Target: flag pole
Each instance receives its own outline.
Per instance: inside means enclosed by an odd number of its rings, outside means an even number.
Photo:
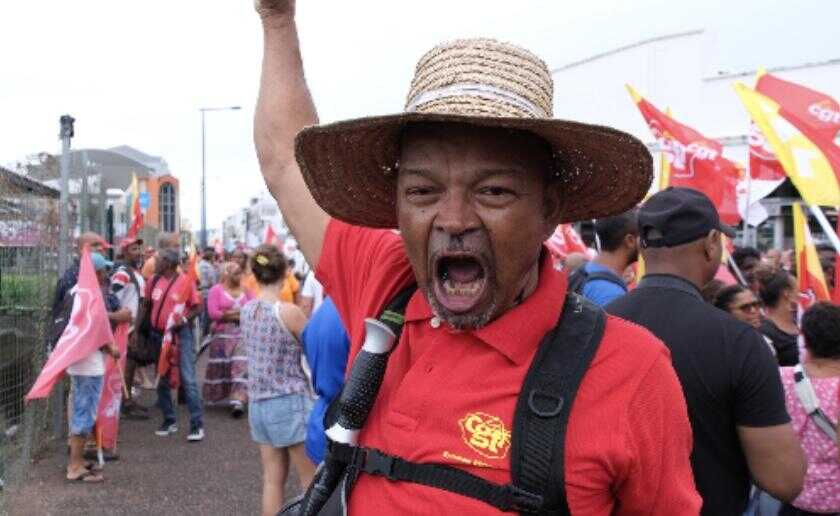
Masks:
[[[840,253],[840,238],[834,229],[830,224],[825,215],[819,206],[808,204],[808,208],[818,221],[824,233],[825,233],[837,252]]]
[[[744,277],[742,272],[733,258],[730,254],[727,258],[728,265],[730,266],[735,273],[736,278],[740,283],[742,285],[748,287],[748,285]]]
[[[747,191],[745,211],[743,221],[744,225],[743,230],[742,242],[744,246],[752,245],[751,238],[749,238],[749,223],[751,207],[751,197],[752,177],[751,170],[745,168],[747,179]]]

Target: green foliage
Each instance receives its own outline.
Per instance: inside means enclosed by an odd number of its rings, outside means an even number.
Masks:
[[[49,303],[49,293],[55,284],[56,278],[52,275],[27,275],[2,273],[0,277],[0,307],[7,309],[12,308],[30,308],[34,309],[41,308]]]

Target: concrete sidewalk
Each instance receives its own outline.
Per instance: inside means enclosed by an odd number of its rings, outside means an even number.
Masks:
[[[206,439],[198,444],[185,441],[190,421],[185,405],[180,405],[179,410],[179,433],[164,439],[153,434],[161,422],[159,409],[150,408],[150,421],[120,421],[119,461],[106,463],[104,474],[106,481],[101,484],[73,484],[65,481],[66,447],[63,443],[55,443],[29,469],[25,482],[7,494],[7,508],[12,515],[137,515],[162,514],[195,515],[251,515],[260,513],[261,469],[258,448],[251,440],[246,417],[236,420],[231,418],[228,411],[218,408],[205,408]],[[299,492],[298,483],[292,467],[286,495],[291,496]],[[154,393],[146,391],[140,400],[147,406],[154,402]],[[203,368],[200,360],[199,371],[203,378]]]

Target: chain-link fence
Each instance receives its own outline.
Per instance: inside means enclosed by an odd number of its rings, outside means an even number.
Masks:
[[[46,334],[51,306],[52,293],[57,277],[59,230],[59,193],[39,183],[0,168],[0,513],[3,512],[3,491],[21,479],[33,457],[53,435],[51,406],[60,406],[41,401],[24,405],[24,396],[35,380],[46,358]]]

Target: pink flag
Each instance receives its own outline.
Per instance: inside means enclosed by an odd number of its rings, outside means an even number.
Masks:
[[[100,288],[90,255],[89,248],[85,247],[80,260],[80,268],[77,283],[70,292],[74,294],[72,311],[67,326],[31,389],[24,399],[29,400],[47,397],[53,387],[67,367],[83,359],[101,347],[114,341]]]
[[[571,253],[576,252],[587,254],[589,257],[589,251],[578,234],[570,224],[560,224],[550,238],[545,243],[554,257],[562,260]]]
[[[118,364],[110,355],[106,357],[106,371],[104,377],[102,393],[97,412],[96,423],[101,430],[102,447],[113,450],[116,446],[119,420],[123,389],[123,372],[125,368],[129,323],[121,323],[117,328],[114,336],[116,345],[120,352],[120,359]]]

